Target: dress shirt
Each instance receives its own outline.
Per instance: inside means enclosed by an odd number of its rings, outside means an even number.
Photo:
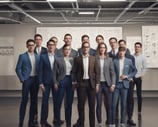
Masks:
[[[104,58],[100,58],[100,75],[101,73],[100,77],[100,81],[104,82],[105,81],[104,70]]]
[[[118,53],[118,49],[113,49],[111,50],[113,55],[116,55]]]
[[[41,47],[36,47],[36,51],[38,55],[39,54],[41,53]]]
[[[35,76],[36,74],[36,62],[34,53],[30,53],[28,52],[29,57],[31,64],[32,69],[31,70],[30,76]]]
[[[66,66],[66,75],[70,75],[71,74],[72,66],[69,60],[69,58],[64,57],[64,59]]]
[[[48,53],[49,61],[50,61],[51,69],[53,69],[54,61],[54,53]]]
[[[83,79],[89,79],[89,73],[88,75],[89,65],[89,56],[88,55],[86,56],[83,55],[82,58],[83,56],[83,66],[84,72]]]
[[[123,81],[122,80],[120,77],[123,73],[124,65],[124,58],[120,59],[119,58],[119,81]]]
[[[141,54],[134,54],[135,61],[135,65],[137,70],[137,72],[135,76],[137,78],[143,76],[145,74],[146,68],[147,65],[145,56],[144,56]]]

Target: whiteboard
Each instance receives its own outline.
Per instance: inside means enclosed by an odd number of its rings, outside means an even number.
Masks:
[[[120,39],[122,39],[122,27],[37,27],[36,29],[36,33],[38,33],[42,35],[43,37],[43,45],[45,46],[47,41],[53,36],[55,36],[57,37],[59,41],[57,47],[59,48],[63,46],[64,42],[63,43],[64,36],[65,34],[70,33],[72,36],[72,48],[77,49],[81,47],[81,36],[85,34],[87,34],[90,38],[90,44],[92,48],[96,49],[97,45],[96,41],[95,40],[96,36],[99,34],[103,35],[105,42],[107,45],[109,50],[110,50],[109,43],[108,41],[110,37],[115,37],[119,40]]]
[[[147,66],[150,68],[157,68],[158,66],[158,26],[142,26],[142,34],[143,48],[144,46],[143,50],[143,54],[146,56],[147,60]]]

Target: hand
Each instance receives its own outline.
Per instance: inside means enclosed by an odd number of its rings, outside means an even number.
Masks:
[[[72,90],[76,90],[75,89],[77,86],[77,84],[72,84]]]
[[[110,90],[110,92],[114,92],[115,88],[115,85],[111,85]]]
[[[99,91],[99,84],[97,84],[96,87],[96,93],[100,92]]]
[[[120,78],[123,80],[127,78],[129,78],[125,75],[121,75]]]
[[[58,85],[56,84],[54,84],[54,87],[55,91],[58,91]]]
[[[24,80],[19,81],[22,83],[24,83]]]
[[[44,92],[45,92],[45,88],[43,84],[41,84],[40,87],[41,91]]]

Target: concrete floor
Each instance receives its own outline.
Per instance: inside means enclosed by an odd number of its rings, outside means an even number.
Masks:
[[[4,98],[0,98],[0,127],[18,127],[19,108],[20,102],[20,98],[14,98],[16,97],[10,98],[6,98],[2,97]],[[138,121],[137,114],[137,104],[135,99],[135,102],[134,116],[134,120],[137,124],[137,127],[158,127],[158,98],[144,98],[143,101],[142,121]],[[77,111],[77,99],[74,99],[73,107],[72,122],[73,123],[75,123],[78,116]],[[49,115],[48,122],[52,124],[52,127],[53,127],[52,121],[53,117],[52,113],[53,108],[52,101],[50,98],[49,113]],[[86,114],[85,127],[89,127],[88,112],[87,104],[86,103],[85,114]],[[29,102],[28,104],[25,118],[25,122],[24,127],[27,127],[28,115],[29,109],[28,111],[29,106]],[[102,115],[103,123],[102,127],[105,127],[105,122],[106,118],[105,114],[105,110],[103,107],[102,111],[103,111]],[[39,118],[40,118],[41,100],[40,98],[39,101]],[[64,108],[62,108],[62,119],[64,119]],[[62,127],[65,127],[65,124],[63,124]],[[96,127],[97,127],[97,121],[96,123]]]

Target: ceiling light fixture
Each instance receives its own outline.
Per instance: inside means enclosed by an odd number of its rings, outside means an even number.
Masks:
[[[10,2],[10,0],[1,0],[0,3],[5,3]]]
[[[96,14],[92,11],[93,12],[84,11],[86,12],[81,11],[83,12],[78,12],[78,14],[83,15],[91,15]]]
[[[77,0],[46,0],[49,2],[77,2]]]
[[[126,1],[128,0],[99,0],[102,2],[117,2]]]

